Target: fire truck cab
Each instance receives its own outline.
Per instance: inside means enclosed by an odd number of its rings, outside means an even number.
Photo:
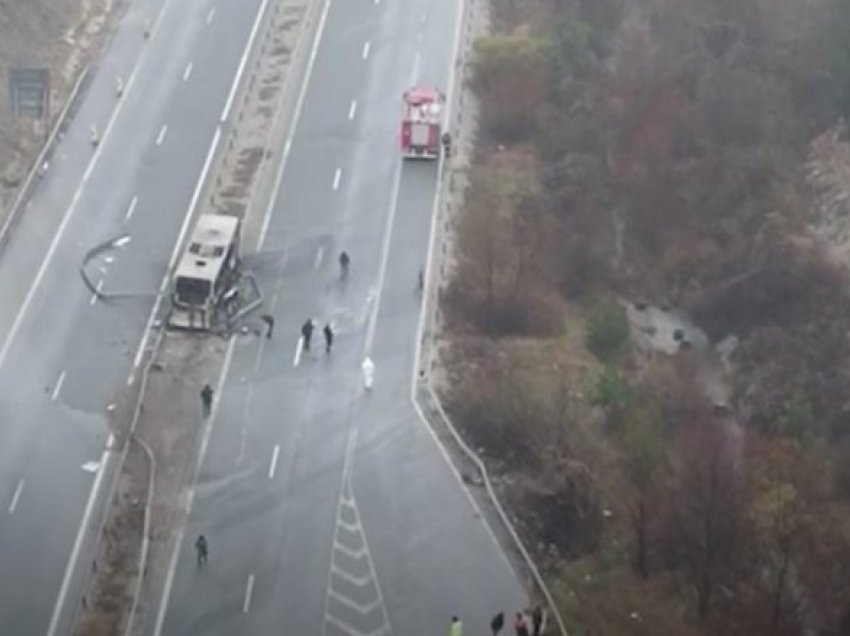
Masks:
[[[442,105],[445,99],[444,95],[434,88],[428,87],[415,87],[406,91],[403,96],[404,109],[401,127],[401,153],[406,158],[414,158],[435,159],[439,158],[441,143],[441,131]]]

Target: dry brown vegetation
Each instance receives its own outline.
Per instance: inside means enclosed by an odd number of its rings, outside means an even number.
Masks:
[[[14,68],[49,68],[51,89],[50,118],[51,124],[62,109],[81,68],[101,43],[107,18],[118,3],[114,0],[0,0],[0,112],[0,208],[5,207],[12,200],[37,154],[46,136],[44,122],[14,118],[9,90],[9,72]]]
[[[842,121],[850,112],[850,5],[840,0],[493,0],[494,33],[476,44],[472,88],[482,100],[477,154],[458,234],[458,261],[446,295],[446,399],[466,434],[490,464],[557,594],[573,634],[850,634],[850,341],[847,327],[850,316],[850,146]],[[703,396],[687,352],[666,359],[630,347],[616,299],[673,303],[687,310],[715,341],[731,333],[739,336],[730,374],[732,413],[719,416]]]

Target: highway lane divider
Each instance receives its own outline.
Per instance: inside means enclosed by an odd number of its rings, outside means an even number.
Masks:
[[[157,466],[156,458],[150,446],[135,433],[132,438],[140,447],[148,460],[149,479],[143,517],[142,539],[137,568],[138,574],[134,587],[133,598],[129,614],[125,626],[124,634],[130,636],[139,605],[144,577],[142,573],[146,572],[151,540],[151,512],[155,489]]]
[[[127,382],[131,386],[136,384],[136,372],[146,359],[141,375],[137,404],[130,426],[130,437],[135,432],[147,388],[148,375],[159,354],[165,335],[164,331],[155,329],[156,319],[168,285],[168,279],[179,255],[186,233],[204,198],[203,191],[217,181],[221,183],[220,174],[227,166],[225,147],[221,142],[226,133],[229,137],[229,147],[233,148],[238,135],[237,123],[243,119],[241,110],[232,126],[230,121],[218,122],[182,227],[176,242],[175,249],[158,293],[134,360],[134,371]],[[153,496],[153,488],[149,487],[145,527],[142,534],[138,568],[130,614],[126,627],[126,634],[132,631],[140,601],[140,596],[151,551],[150,500]],[[330,0],[320,2],[310,0],[310,9],[306,20],[300,25],[295,53],[289,63],[294,66],[304,56],[302,43],[305,33],[310,33],[309,26],[320,27],[324,22]],[[93,285],[85,270],[85,265],[104,251],[115,247],[115,243],[126,237],[122,235],[103,242],[93,247],[84,258],[80,273],[85,283],[99,299],[106,300],[138,294],[126,292],[108,293]],[[125,439],[124,453],[112,461],[107,472],[105,462],[99,474],[103,483],[110,482],[110,494],[104,501],[111,501],[123,467],[132,437]],[[241,63],[228,98],[228,103],[221,115],[231,115],[228,109],[233,107],[239,90],[233,87],[244,86],[242,75],[248,67],[248,63]],[[255,48],[254,43],[270,0],[263,0],[246,47],[249,52]],[[306,86],[309,73],[299,74],[299,69],[287,74],[286,87],[295,79],[303,79],[302,86]],[[234,342],[231,338],[221,375],[222,382],[230,363]],[[168,594],[164,594],[160,602],[156,630],[160,629]],[[285,111],[284,99],[280,101],[275,116],[275,127],[282,122]],[[203,435],[200,452],[201,457],[205,452],[212,426],[208,426]],[[156,472],[156,457],[151,454],[150,459],[152,480]],[[153,331],[157,331],[157,339],[151,347],[147,345]],[[281,6],[287,4],[286,0],[280,0],[276,5],[275,13],[282,11]],[[104,521],[99,527],[103,528],[110,507],[106,506]],[[257,88],[257,81],[249,81],[246,86]],[[86,601],[81,601],[77,610],[77,618]],[[103,487],[99,486],[91,492],[102,493]],[[290,123],[289,130],[290,139],[295,123]],[[182,536],[182,529],[177,535],[177,547]],[[250,202],[256,195],[256,187],[251,192]],[[173,573],[172,569],[167,580],[169,588]],[[220,159],[216,169],[212,170],[216,158]],[[310,61],[315,58],[315,47],[313,47]],[[211,169],[217,179],[210,179]],[[92,573],[97,570],[93,561]],[[243,61],[251,57],[243,54]],[[321,15],[321,19],[317,23],[316,18]],[[211,197],[210,204],[216,203]],[[291,144],[288,139],[286,149]],[[268,137],[268,128],[264,131]]]
[[[489,502],[516,549],[539,594],[545,601],[561,636],[568,636],[566,626],[552,595],[535,562],[496,494],[486,466],[476,452],[467,444],[446,412],[432,382],[432,373],[437,363],[434,351],[434,333],[439,322],[439,301],[441,290],[433,285],[437,235],[440,231],[440,280],[445,280],[450,247],[445,239],[451,230],[452,195],[462,200],[463,188],[455,180],[456,174],[462,174],[462,168],[448,166],[444,155],[439,160],[437,183],[433,207],[427,259],[425,269],[425,287],[418,329],[411,389],[411,399],[419,416],[430,431],[472,502],[473,507],[480,512],[479,508],[467,486],[467,480],[446,448],[447,442],[458,448],[462,454],[479,475]],[[467,141],[471,151],[473,140],[463,140],[464,86],[468,85],[470,66],[467,61],[477,34],[476,25],[488,22],[489,15],[474,15],[487,0],[462,0],[459,5],[459,13],[447,101],[447,119],[460,148],[462,142]],[[448,439],[442,440],[432,419],[436,419],[448,433]],[[483,514],[482,519],[495,541],[499,542]],[[425,408],[430,402],[432,418],[428,417]],[[474,131],[474,123],[469,127]]]
[[[143,370],[136,406],[130,425],[130,434],[124,441],[124,448],[120,456],[114,458],[105,451],[103,460],[90,496],[90,508],[94,508],[96,499],[104,509],[103,516],[97,527],[104,528],[107,516],[112,507],[103,503],[111,502],[125,462],[131,436],[135,429],[142,406],[149,371],[164,338],[164,330],[159,330],[154,346],[148,347],[148,341],[166,290],[168,280],[178,257],[191,221],[194,217],[203,188],[208,182],[207,175],[217,151],[222,134],[223,122],[218,121],[207,156],[190,203],[162,284],[159,289],[134,360],[134,374],[147,354],[147,361]],[[68,613],[66,599],[71,579],[77,577],[79,551],[76,547],[68,566],[59,599],[55,608],[49,635],[56,633],[59,624]],[[253,48],[259,25],[264,17],[269,0],[263,0],[242,57],[244,61]],[[222,115],[226,115],[230,104],[241,85],[245,64],[241,61]],[[84,259],[86,263],[99,253],[113,246],[115,238],[93,247]],[[83,593],[80,602],[74,606],[73,623],[79,619],[80,611],[88,604]],[[87,507],[81,532],[77,536],[78,543],[82,543],[83,537],[82,529],[90,524],[91,513]],[[104,134],[104,141],[120,109],[120,102],[112,116]],[[130,88],[140,61],[140,57],[127,83],[126,91]],[[102,142],[90,163],[89,171],[94,164],[102,147]],[[81,266],[81,274],[87,285],[92,288],[91,282]],[[106,297],[95,284],[93,291],[98,298]],[[103,481],[109,482],[108,495],[103,497]],[[87,588],[91,572],[89,572],[82,587]],[[96,537],[101,534],[88,531],[87,535]],[[141,571],[137,574],[141,580],[145,572]],[[167,7],[171,0],[166,0],[163,9]],[[159,24],[161,12],[155,26]],[[131,380],[135,380],[135,375],[131,375]],[[96,571],[94,561],[92,571]],[[117,296],[127,295],[118,292]]]
[[[138,384],[131,417],[125,431],[113,423],[112,430],[112,446],[121,450],[115,450],[113,463],[109,468],[102,464],[98,477],[104,474],[103,481],[106,485],[106,493],[102,498],[103,511],[96,526],[101,529],[95,536],[99,537],[94,554],[106,537],[106,530],[110,515],[117,511],[113,506],[118,486],[125,469],[126,461],[134,440],[142,444],[141,440],[136,440],[136,430],[144,408],[144,404],[150,373],[154,366],[159,351],[164,340],[164,333],[160,331],[157,339],[151,349],[145,364]],[[90,600],[94,580],[92,576],[98,573],[97,556],[94,557],[90,571],[82,583],[79,603],[76,607],[73,617],[73,625],[78,626],[86,611],[98,611]],[[147,558],[147,546],[150,531],[148,525],[150,510],[146,504],[140,549],[140,564]],[[152,497],[156,466],[155,459],[151,457],[152,461],[148,487],[148,503]],[[121,411],[117,408],[113,413],[113,419],[120,419]],[[136,610],[136,588],[134,588],[134,604],[131,609]]]

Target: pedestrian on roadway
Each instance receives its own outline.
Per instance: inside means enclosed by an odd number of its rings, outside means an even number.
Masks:
[[[301,329],[304,350],[309,352],[312,334],[314,327],[312,319],[308,319],[303,325]]]
[[[524,615],[522,612],[517,612],[515,616],[514,624],[515,632],[516,636],[529,636],[528,624]]]
[[[195,547],[197,552],[197,563],[198,567],[201,567],[207,563],[208,550],[208,546],[207,541],[204,535],[199,535],[195,543]]]
[[[491,631],[493,636],[498,636],[499,632],[503,629],[505,621],[504,613],[499,611],[492,619],[490,625]]]
[[[463,626],[461,620],[456,616],[452,616],[448,632],[448,636],[463,636]]]
[[[323,329],[324,336],[326,345],[326,354],[330,354],[333,342],[334,334],[330,323],[326,323]]]
[[[347,279],[349,271],[350,258],[346,251],[342,251],[339,256],[340,274],[340,278],[343,282]]]
[[[202,412],[204,417],[210,416],[213,399],[214,392],[209,383],[205,384],[200,393],[201,400],[202,404]]]
[[[267,326],[266,338],[271,340],[272,336],[275,322],[273,317],[269,314],[264,314],[259,317]]]
[[[532,636],[541,636],[542,632],[543,616],[543,612],[541,607],[538,605],[531,611],[532,632]]]

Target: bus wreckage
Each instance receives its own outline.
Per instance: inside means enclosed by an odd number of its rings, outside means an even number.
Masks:
[[[234,216],[223,214],[204,214],[199,217],[183,255],[173,275],[170,311],[167,324],[169,328],[199,331],[229,330],[237,320],[258,307],[263,299],[252,273],[242,270],[239,248],[240,236],[240,219]]]

